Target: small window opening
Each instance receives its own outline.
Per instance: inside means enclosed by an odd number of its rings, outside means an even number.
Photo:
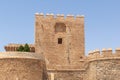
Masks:
[[[63,23],[56,23],[55,26],[55,33],[62,32],[66,32],[66,25]]]
[[[82,55],[80,58],[81,59],[83,59]]]
[[[58,38],[58,44],[62,44],[62,38]]]

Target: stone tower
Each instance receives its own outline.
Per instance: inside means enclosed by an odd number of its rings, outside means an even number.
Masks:
[[[77,64],[78,60],[84,56],[85,47],[83,46],[85,45],[84,41],[84,16],[76,16],[76,18],[72,15],[67,15],[65,19],[64,15],[57,14],[55,18],[53,14],[47,14],[45,17],[42,13],[40,14],[36,14],[35,29],[35,48],[36,53],[40,53],[44,54],[44,55],[46,59],[47,66],[49,69],[51,65],[52,66],[58,66],[73,65]],[[50,66],[49,65],[50,63]]]

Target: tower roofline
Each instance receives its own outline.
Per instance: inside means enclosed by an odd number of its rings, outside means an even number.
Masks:
[[[58,14],[54,15],[53,13],[42,14],[44,13],[35,13],[35,16],[41,16],[43,18],[58,18],[62,17],[64,19],[69,19],[70,18],[76,20],[79,18],[84,18],[84,15],[75,15],[77,16],[70,14],[66,15],[66,16],[63,14]]]

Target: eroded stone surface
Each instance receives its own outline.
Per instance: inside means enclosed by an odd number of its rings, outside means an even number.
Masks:
[[[34,53],[35,54],[29,53],[11,52],[7,53],[9,52],[5,53],[4,51],[4,53],[0,53],[0,80],[46,80],[47,76],[45,64],[45,62],[43,58],[36,56],[38,54]]]

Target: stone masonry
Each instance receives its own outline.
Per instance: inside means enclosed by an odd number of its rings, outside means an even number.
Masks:
[[[47,80],[47,78],[44,58],[43,59],[42,55],[38,54],[40,55],[34,53],[16,52],[3,52],[5,53],[0,53],[0,80]]]
[[[51,14],[47,14],[45,18],[43,14],[36,14],[35,29],[35,52],[39,53],[43,53],[46,59],[48,67],[53,65],[54,67],[59,65],[63,66],[68,65],[76,65],[80,58],[84,56],[84,16],[77,16],[75,20],[74,17],[75,16],[69,15],[68,14],[65,20],[64,15],[57,15],[56,18]],[[62,43],[60,45],[59,41],[61,38]]]

